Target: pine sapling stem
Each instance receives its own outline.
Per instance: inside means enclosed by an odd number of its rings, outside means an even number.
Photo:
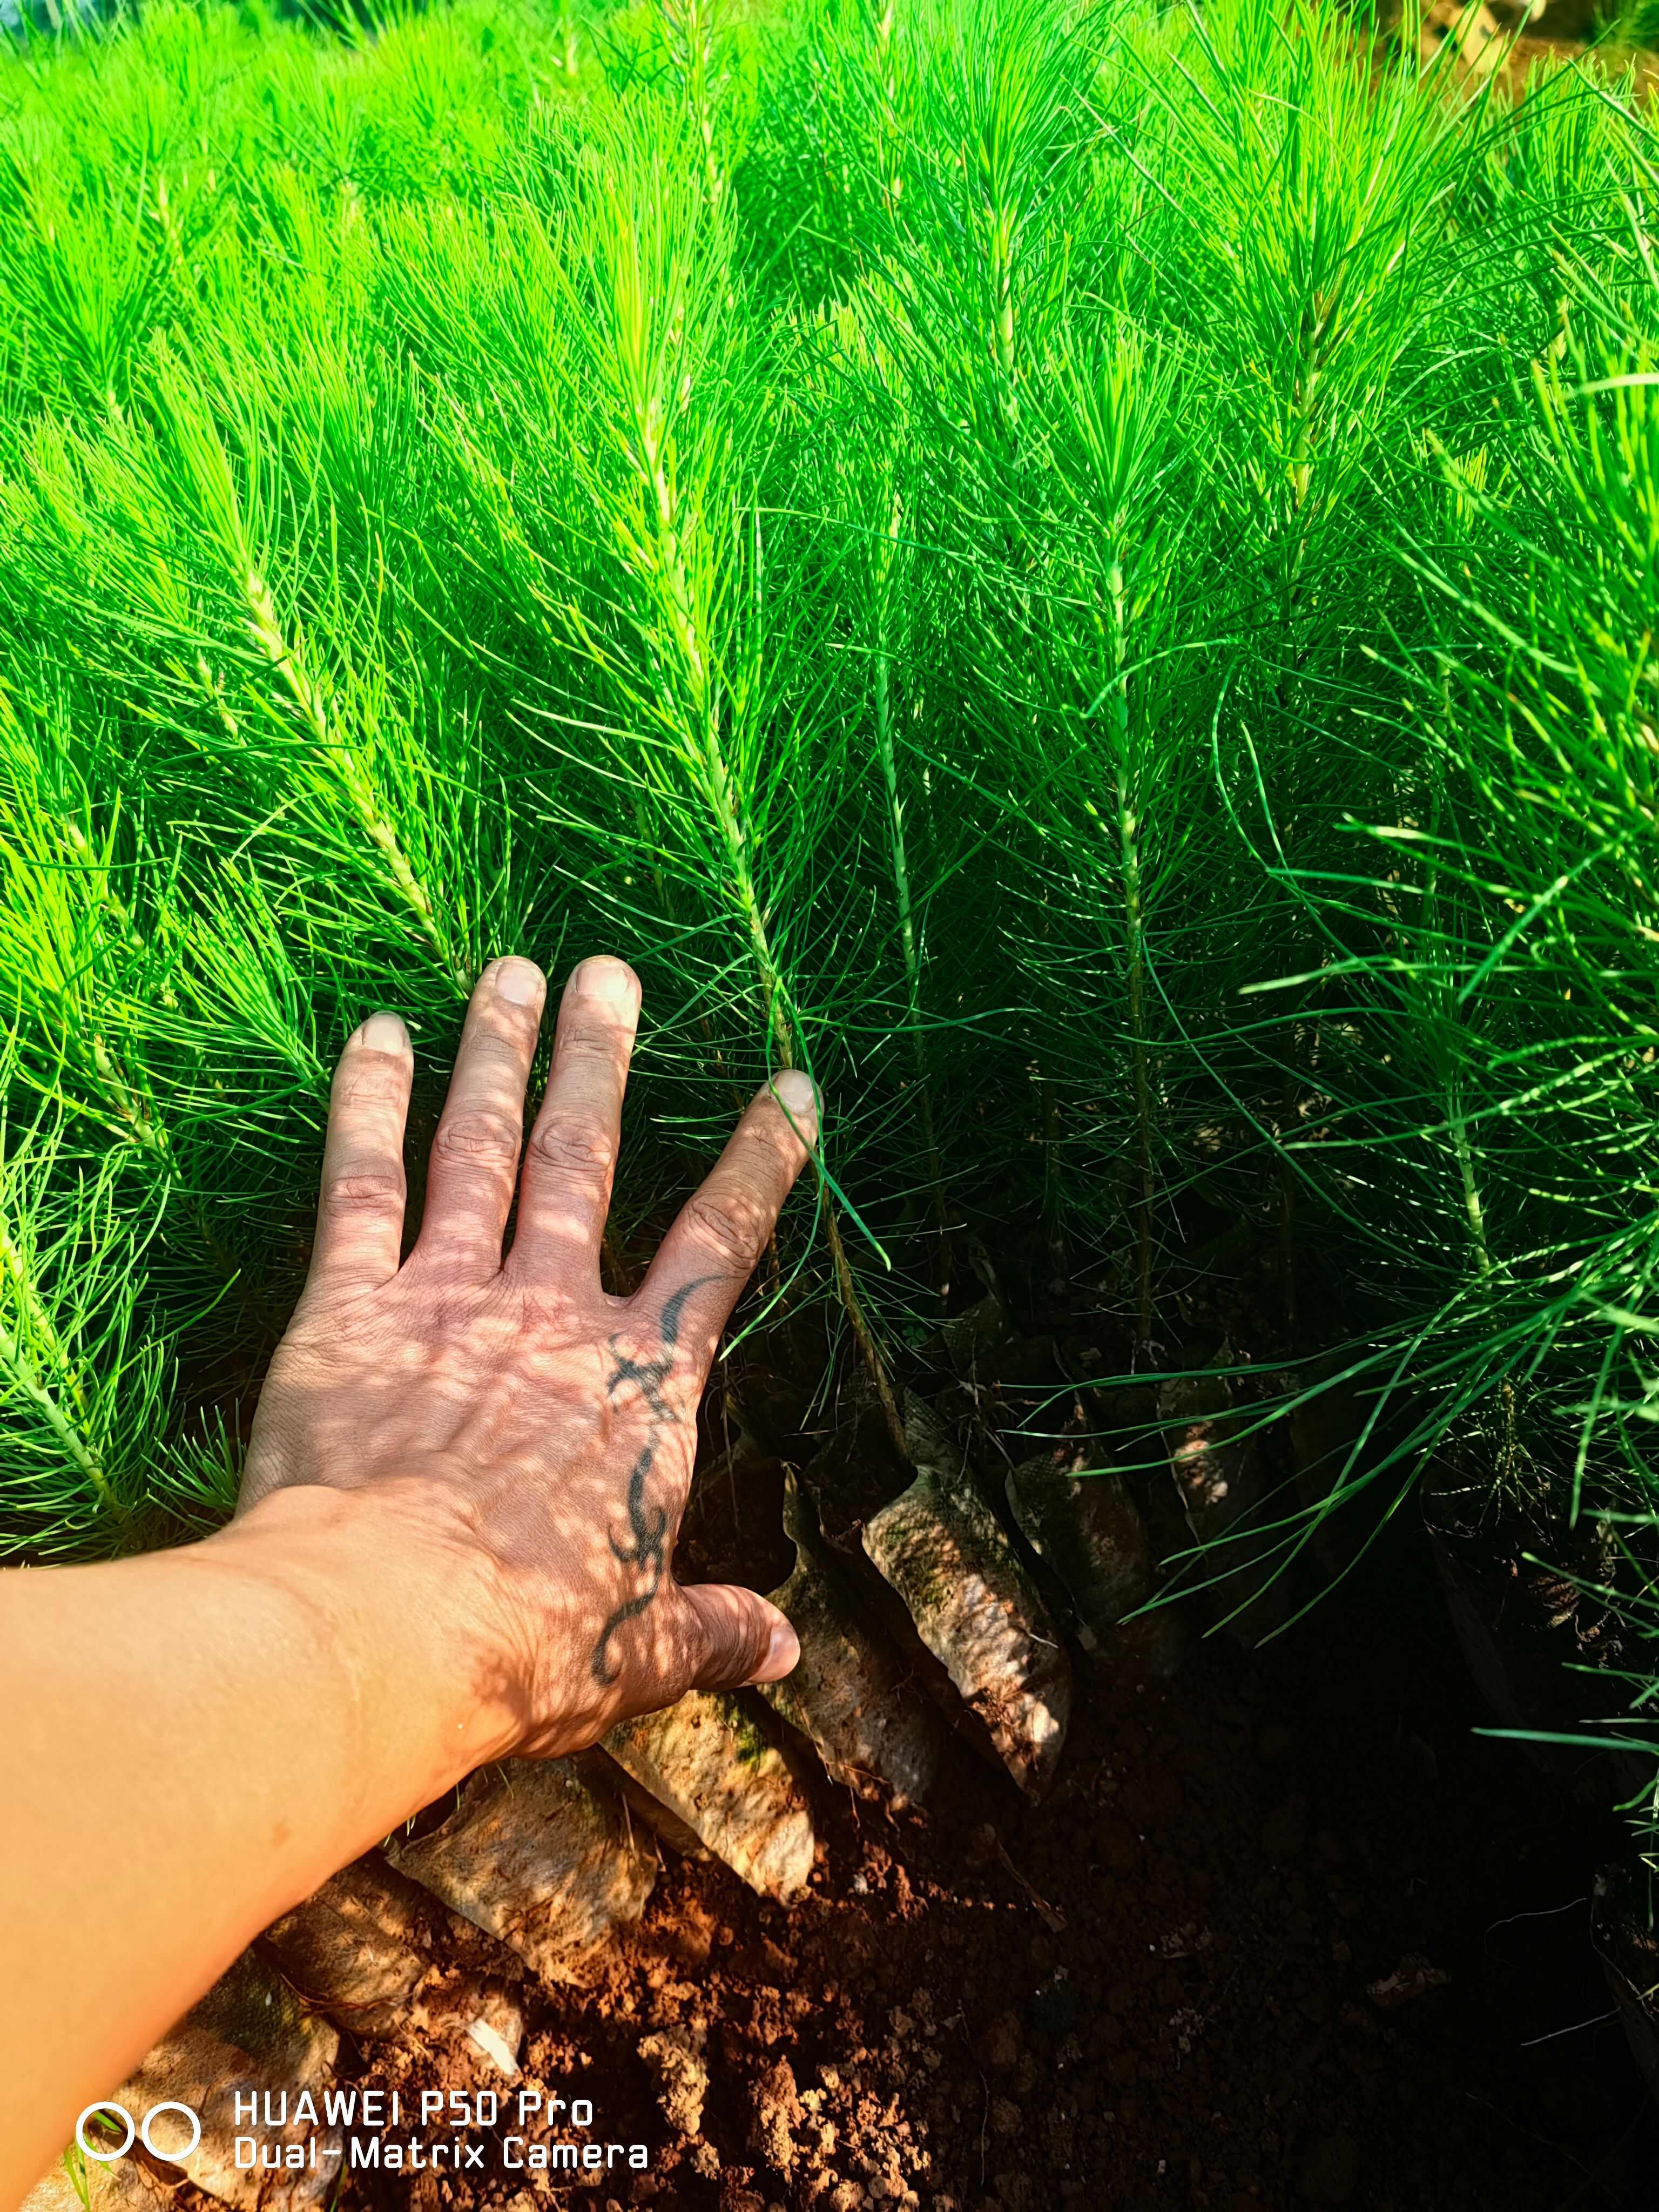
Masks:
[[[785,1070],[799,1066],[787,991],[773,953],[750,858],[750,839],[737,801],[721,738],[720,705],[699,633],[676,519],[674,495],[665,464],[659,424],[653,411],[635,422],[639,451],[655,498],[658,525],[657,580],[665,592],[669,623],[683,666],[690,679],[692,700],[685,732],[702,787],[702,796],[723,850],[727,879],[746,936],[760,989],[767,1033],[776,1043],[778,1061]],[[887,1372],[865,1313],[839,1230],[833,1194],[824,1181],[816,1151],[811,1156],[818,1178],[836,1281],[860,1355],[872,1379],[890,1437],[902,1456],[907,1458],[903,1427]]]
[[[1454,1079],[1448,1091],[1449,1115],[1460,1172],[1465,1211],[1479,1271],[1483,1277],[1492,1273],[1492,1262],[1486,1231],[1484,1212],[1462,1105],[1462,1085]]]
[[[892,0],[889,0],[876,24],[876,80],[881,93],[881,121],[878,134],[878,166],[884,207],[890,219],[896,215],[902,190],[900,153],[902,139],[894,52],[895,9]]]
[[[1281,1278],[1288,1334],[1292,1351],[1298,1344],[1300,1309],[1297,1275],[1299,1256],[1296,1236],[1297,1194],[1296,1178],[1281,1140],[1277,1160],[1280,1203],[1279,1235]],[[1291,1131],[1297,1119],[1298,1093],[1293,1068],[1286,1068],[1282,1086],[1280,1122],[1283,1131]]]
[[[1118,811],[1122,866],[1128,990],[1139,1188],[1135,1208],[1138,1244],[1139,1340],[1143,1355],[1150,1351],[1153,1322],[1154,1208],[1155,1204],[1154,1112],[1146,1023],[1144,922],[1142,915],[1138,820],[1121,772],[1118,785]]]
[[[1015,368],[1015,316],[1012,214],[1000,206],[992,215],[991,270],[995,356],[1005,385],[1004,401],[1011,422],[1016,406],[1013,387]]]
[[[1310,497],[1313,477],[1316,402],[1320,397],[1328,317],[1328,304],[1316,295],[1304,309],[1297,375],[1292,390],[1290,479],[1292,516],[1289,527],[1281,532],[1283,630],[1289,654],[1289,672],[1281,672],[1276,689],[1284,738],[1289,744],[1300,675],[1309,648],[1297,636],[1304,597],[1302,576],[1315,517]],[[1276,1164],[1280,1200],[1280,1260],[1287,1326],[1293,1350],[1299,1337],[1298,1251],[1296,1230],[1297,1195],[1294,1172],[1281,1144]],[[1299,1024],[1290,1024],[1290,1066],[1285,1070],[1281,1125],[1289,1131],[1300,1117],[1297,1062],[1301,1048]]]
[[[681,46],[681,69],[690,118],[702,152],[704,187],[710,209],[717,206],[724,192],[726,181],[716,150],[714,121],[714,88],[712,83],[713,35],[708,18],[711,0],[668,0],[667,13],[671,30]]]
[[[842,1238],[834,1196],[823,1176],[815,1150],[811,1157],[819,1181],[826,1232],[836,1282],[859,1352],[876,1390],[889,1434],[902,1459],[908,1459],[903,1425],[887,1370],[865,1312]],[[783,984],[774,968],[763,921],[756,905],[752,938],[765,1003],[769,1033],[775,1040],[777,1061],[783,1070],[799,1066]]]
[[[845,1249],[834,1196],[823,1179],[815,1151],[811,1158],[819,1179],[826,1232],[836,1282],[859,1352],[877,1392],[889,1434],[902,1458],[908,1460],[903,1424],[881,1353],[871,1329]],[[763,1001],[768,1032],[775,1041],[777,1060],[783,1070],[799,1066],[785,987],[774,963],[763,917],[746,864],[746,845],[734,816],[727,815],[734,842],[731,848],[744,866],[740,890]]]
[[[1143,1357],[1149,1355],[1152,1333],[1155,1183],[1155,1119],[1146,999],[1146,945],[1140,848],[1141,828],[1129,775],[1130,719],[1127,660],[1127,618],[1124,570],[1121,560],[1113,562],[1107,578],[1112,601],[1115,649],[1118,672],[1112,695],[1117,741],[1116,812],[1123,909],[1139,1188],[1134,1209],[1138,1248],[1138,1342]]]
[[[892,691],[889,626],[890,585],[901,518],[899,499],[895,494],[877,592],[878,635],[874,668],[874,701],[877,745],[887,801],[887,826],[902,951],[905,969],[908,1027],[918,1091],[918,1104],[932,1190],[933,1204],[940,1244],[940,1296],[948,1297],[951,1268],[951,1243],[931,1085],[931,1074],[921,1016],[921,974],[892,714]]]
[[[1061,1230],[1060,1209],[1060,1128],[1057,1087],[1053,1077],[1044,1075],[1041,1083],[1044,1166],[1044,1211],[1046,1237],[1052,1260],[1058,1273],[1063,1273],[1067,1264],[1065,1243]]]
[[[0,1323],[0,1363],[22,1395],[34,1404],[71,1462],[92,1486],[101,1505],[124,1522],[131,1522],[131,1511],[114,1492],[100,1461],[91,1450],[28,1359],[15,1335]]]
[[[1484,1279],[1492,1272],[1486,1228],[1483,1204],[1463,1105],[1462,1084],[1455,1067],[1443,1005],[1449,994],[1449,984],[1435,977],[1429,985],[1434,1002],[1428,1025],[1437,1059],[1441,1062],[1448,1123],[1458,1167],[1463,1206],[1477,1270]],[[1437,944],[1441,935],[1438,912],[1438,868],[1431,860],[1425,878],[1422,910],[1428,938]],[[1442,797],[1437,782],[1430,816],[1431,854],[1439,833]],[[1439,679],[1442,717],[1449,730],[1450,713],[1443,667]]]
[[[323,695],[284,636],[270,587],[258,571],[250,568],[244,581],[251,635],[286,689],[293,709],[325,762],[336,764],[364,833],[383,860],[396,889],[415,917],[418,927],[463,996],[469,995],[473,980],[465,963],[455,957],[439,923],[432,900],[409,861],[394,827],[386,817],[371,776],[356,750],[332,726]]]

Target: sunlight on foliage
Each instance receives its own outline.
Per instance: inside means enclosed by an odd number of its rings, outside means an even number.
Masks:
[[[786,1218],[744,1318],[815,1316],[829,1373],[861,1368],[890,1413],[906,1345],[976,1294],[992,1224],[1022,1221],[1111,1316],[1104,1364],[1139,1378],[1181,1365],[1183,1284],[1238,1231],[1275,1252],[1285,1406],[1339,1378],[1364,1420],[1332,1495],[1247,1533],[1266,1559],[1293,1557],[1350,1492],[1434,1480],[1510,1511],[1620,1618],[1631,1681],[1650,1682],[1659,1570],[1659,711],[1651,626],[1659,571],[1659,295],[1653,134],[1620,93],[1565,70],[1510,95],[1358,42],[1342,15],[1249,0],[1167,10],[1083,0],[804,0],[779,10],[488,0],[325,23],[153,0],[136,19],[23,48],[0,68],[0,905],[7,1114],[0,1190],[0,1543],[34,1557],[123,1550],[222,1514],[259,1373],[302,1280],[330,1066],[349,1029],[383,1004],[410,1019],[419,1062],[412,1152],[428,1136],[468,988],[494,954],[623,951],[644,977],[647,1012],[607,1266],[627,1283],[753,1086],[782,1065],[810,1068],[828,1102],[820,1176]]]

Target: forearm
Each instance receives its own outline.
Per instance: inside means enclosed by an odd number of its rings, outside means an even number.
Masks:
[[[441,1545],[403,1537],[394,1514],[356,1495],[309,1490],[279,1494],[210,1542],[112,1566],[0,1575],[0,1680],[6,1684],[0,1829],[0,2205],[15,2202],[67,2140],[80,2107],[111,2088],[261,1928],[507,1740],[508,1717],[490,1710],[488,1683],[458,1697],[453,1670],[441,1673],[434,1617],[453,1604]]]

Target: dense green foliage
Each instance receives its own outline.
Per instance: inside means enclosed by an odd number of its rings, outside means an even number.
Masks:
[[[807,1301],[886,1364],[967,1281],[987,1223],[1028,1218],[1121,1314],[1123,1367],[1167,1361],[1192,1250],[1239,1221],[1279,1243],[1285,1368],[1358,1382],[1370,1430],[1352,1474],[1402,1492],[1431,1460],[1563,1545],[1585,1527],[1638,1645],[1654,1619],[1659,1097],[1659,710],[1651,636],[1659,566],[1659,305],[1652,134],[1613,92],[1567,71],[1514,102],[1358,46],[1346,21],[1262,0],[1212,0],[1202,15],[1036,0],[815,0],[755,20],[692,0],[608,15],[468,0],[354,37],[161,0],[109,35],[20,54],[0,72],[0,968],[9,1047],[0,1217],[3,1539],[40,1557],[124,1547],[226,1510],[240,1408],[301,1277],[331,1060],[351,1024],[387,1003],[416,1030],[418,1158],[472,976],[494,951],[625,951],[645,977],[647,1016],[611,1259],[621,1283],[769,1065],[810,1065],[830,1101],[823,1181],[789,1218],[750,1319]]]

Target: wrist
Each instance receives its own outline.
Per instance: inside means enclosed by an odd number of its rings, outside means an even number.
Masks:
[[[359,1738],[359,1769],[373,1795],[409,1799],[386,1826],[453,1786],[477,1765],[510,1752],[517,1734],[510,1673],[490,1629],[497,1613],[491,1563],[435,1510],[442,1502],[441,1487],[412,1476],[347,1490],[305,1483],[275,1489],[198,1549],[204,1561],[252,1577],[290,1613],[295,1644],[341,1672]]]

